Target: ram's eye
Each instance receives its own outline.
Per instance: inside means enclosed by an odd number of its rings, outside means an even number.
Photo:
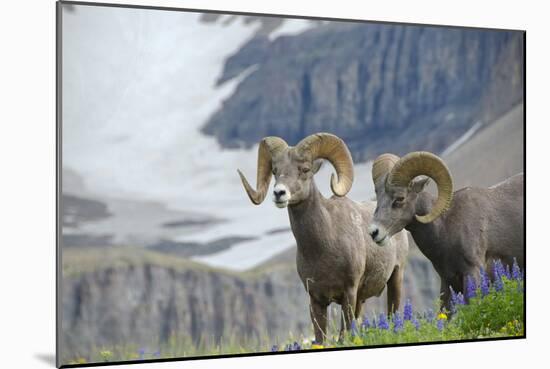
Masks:
[[[399,197],[395,198],[392,204],[392,207],[397,208],[401,208],[404,204],[404,197]]]
[[[308,167],[302,167],[301,169],[302,173],[306,173],[310,171],[310,168]]]

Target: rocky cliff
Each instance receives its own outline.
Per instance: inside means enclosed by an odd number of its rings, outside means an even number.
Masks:
[[[233,336],[243,342],[258,342],[267,336],[275,343],[278,337],[285,340],[291,332],[308,334],[309,330],[309,320],[306,295],[292,266],[277,264],[262,272],[234,273],[216,270],[182,259],[137,249],[112,249],[101,250],[93,249],[63,252],[62,333],[64,356],[72,359],[78,354],[89,353],[96,347],[113,347],[117,345],[134,345],[144,347],[166,343],[170,336],[186,337],[197,345],[215,346],[223,338],[228,339]]]
[[[64,250],[63,257],[62,301],[62,356],[68,360],[87,355],[102,347],[110,348],[123,346],[148,347],[155,351],[173,336],[186,337],[192,345],[212,348],[221,343],[233,339],[249,348],[256,347],[260,350],[268,350],[270,344],[288,342],[291,331],[295,338],[312,336],[312,330],[308,309],[308,298],[296,272],[294,248],[250,272],[236,273],[214,269],[179,258],[134,248],[80,249],[76,250]],[[420,310],[432,304],[437,292],[437,278],[431,268],[417,251],[413,251],[405,284],[405,296],[412,299]],[[385,296],[369,299],[364,311],[370,314],[385,310]],[[338,322],[338,310],[335,306],[331,311],[332,317]]]
[[[491,121],[523,99],[523,34],[519,32],[432,27],[341,23],[336,22],[315,28],[296,36],[280,37],[273,41],[261,36],[254,38],[227,60],[219,84],[227,81],[248,68],[252,70],[203,128],[204,133],[216,136],[221,144],[228,147],[248,147],[267,135],[278,135],[293,144],[306,135],[320,131],[331,132],[340,136],[348,143],[356,159],[366,160],[383,151],[392,151],[399,154],[418,149],[440,152],[479,120]]]

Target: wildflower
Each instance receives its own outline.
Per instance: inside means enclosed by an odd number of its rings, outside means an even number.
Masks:
[[[466,298],[470,299],[476,296],[476,290],[477,288],[475,280],[470,276],[467,276],[466,287]]]
[[[411,320],[413,317],[413,311],[412,304],[409,298],[407,300],[404,307],[403,319],[406,320]]]
[[[512,278],[510,269],[510,265],[507,264],[505,270],[505,275],[507,279],[511,280]]]
[[[450,287],[451,299],[451,303],[450,305],[451,311],[453,314],[456,313],[457,297],[457,295],[451,285]]]
[[[396,332],[400,331],[403,327],[404,321],[401,316],[399,312],[395,312],[394,316],[393,314],[394,332]]]
[[[437,319],[440,320],[447,320],[448,317],[447,316],[445,313],[442,312],[438,314]]]
[[[378,327],[379,329],[388,330],[389,328],[389,324],[386,315],[383,313],[381,313],[379,317]]]
[[[78,358],[76,361],[77,364],[83,364],[87,363],[87,360],[86,359],[81,357],[82,358]]]
[[[432,309],[428,309],[426,313],[425,312],[425,317],[427,321],[431,323],[434,319],[435,318],[434,311]]]
[[[370,323],[367,315],[365,315],[361,324],[361,328],[363,329],[367,329],[371,327],[371,325]]]
[[[278,345],[274,345],[272,346],[270,351],[273,352],[278,352],[279,350],[279,349]]]
[[[420,327],[420,322],[415,318],[414,317],[411,321],[414,326],[415,326],[415,327],[417,331]]]
[[[463,305],[465,304],[464,297],[461,292],[456,293],[452,287],[450,287],[451,295],[451,311],[453,314],[456,313],[458,304],[459,305]]]
[[[496,260],[493,260],[493,272],[495,280],[504,276],[506,276],[505,268],[500,259]]]
[[[502,278],[503,277],[505,276],[505,272],[504,267],[501,261],[499,260],[495,260],[494,259],[493,264],[494,285],[496,291],[500,291],[503,289],[503,285]]]
[[[465,300],[464,295],[460,292],[458,292],[456,299],[456,304],[459,305],[465,305]]]
[[[512,279],[517,280],[521,280],[522,278],[522,273],[518,264],[516,258],[514,258],[512,269]]]
[[[480,267],[480,276],[481,280],[480,284],[480,288],[482,296],[486,296],[489,292],[489,290],[490,284],[489,279],[483,267]]]
[[[292,346],[292,351],[297,351],[301,350],[301,345],[296,342],[294,342]]]
[[[142,360],[144,359],[145,355],[145,350],[146,349],[143,348],[139,349],[138,353],[139,355],[139,359]]]
[[[501,291],[503,288],[503,282],[501,278],[502,277],[498,277],[494,282],[494,286],[496,291]]]
[[[437,327],[439,331],[442,331],[444,327],[444,324],[445,320],[443,319],[438,319],[437,322]]]
[[[351,333],[352,337],[355,337],[358,333],[358,329],[357,324],[354,318],[351,323]]]

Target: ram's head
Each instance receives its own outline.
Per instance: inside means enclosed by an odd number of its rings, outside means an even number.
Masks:
[[[336,171],[336,177],[333,173],[331,180],[331,189],[336,196],[345,196],[351,188],[353,180],[353,162],[349,150],[343,141],[335,135],[324,133],[318,133],[306,137],[294,147],[288,146],[284,140],[278,137],[267,137],[261,140],[258,151],[257,178],[257,188],[253,189],[240,170],[238,172],[250,200],[257,205],[263,202],[267,194],[272,174],[275,178],[275,185],[273,191],[273,200],[276,206],[282,208],[300,203],[310,195],[311,183],[313,176],[320,167],[321,159],[325,159],[333,165]]]
[[[373,219],[369,227],[368,232],[376,243],[383,245],[394,235],[415,220],[421,223],[429,223],[433,221],[446,211],[451,205],[453,193],[453,181],[447,166],[440,158],[430,152],[412,152],[400,158],[392,154],[383,154],[374,161],[372,169],[372,175],[375,187],[377,204]],[[424,190],[431,177],[437,185],[438,193],[437,199],[429,211],[425,212],[417,207],[418,194]]]

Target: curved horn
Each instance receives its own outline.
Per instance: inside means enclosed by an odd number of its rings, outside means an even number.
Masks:
[[[338,196],[345,196],[351,188],[353,181],[354,174],[353,169],[353,161],[349,150],[343,140],[334,135],[327,133],[318,133],[309,136],[300,141],[295,148],[300,152],[309,154],[312,161],[319,158],[325,159],[331,162],[336,171],[336,177],[332,173],[331,180],[331,188],[334,194]]]
[[[391,171],[397,161],[399,161],[399,157],[393,154],[386,153],[377,157],[373,163],[372,168],[372,175],[373,181],[376,185],[383,179],[385,175]]]
[[[431,153],[419,151],[410,153],[402,157],[394,166],[387,178],[387,184],[393,186],[408,186],[411,180],[417,176],[421,175],[425,175],[431,178],[436,182],[438,191],[438,197],[430,213],[425,215],[416,215],[416,219],[422,223],[428,223],[433,221],[443,213],[450,208],[453,195],[453,183],[449,170],[444,162],[437,156]]]
[[[246,179],[242,172],[238,170],[239,175],[249,197],[252,202],[257,205],[261,204],[265,198],[272,174],[272,157],[284,151],[288,146],[284,140],[278,137],[266,137],[260,142],[258,150],[257,173],[257,181],[256,185],[258,189],[254,190]]]

